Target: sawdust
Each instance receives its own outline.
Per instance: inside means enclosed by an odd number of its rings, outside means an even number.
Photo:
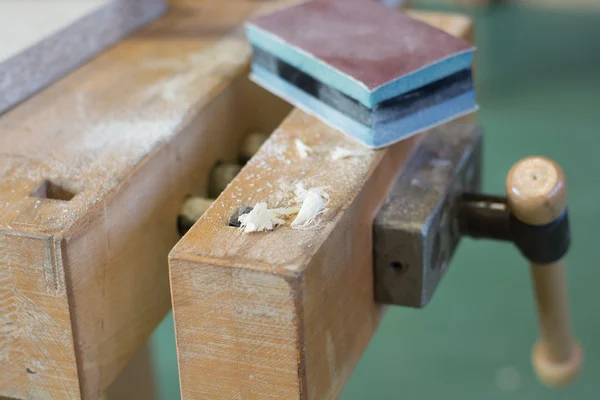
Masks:
[[[164,58],[141,64],[142,69],[168,69],[177,74],[171,75],[146,89],[146,96],[158,96],[165,101],[171,102],[179,100],[189,92],[185,88],[189,87],[193,82],[210,77],[234,76],[241,68],[245,67],[245,60],[251,56],[251,48],[245,41],[235,37],[227,37],[218,41],[213,45],[199,53],[192,53],[184,60]]]
[[[147,154],[159,144],[171,136],[181,121],[181,118],[166,118],[135,119],[130,119],[119,121],[110,121],[96,125],[84,132],[79,141],[72,141],[64,145],[76,151],[93,152],[97,152],[110,147],[119,147],[121,150],[121,157],[124,159],[135,159]]]
[[[281,269],[288,271],[298,271],[304,268],[348,211],[381,158],[386,152],[366,150],[364,157],[353,157],[338,161],[331,160],[330,152],[337,147],[360,150],[361,148],[341,133],[329,128],[316,119],[296,109],[270,137],[219,198],[213,208],[203,216],[194,229],[203,240],[184,241],[176,247],[176,251],[191,252],[197,256],[218,259],[249,260],[242,268],[263,271],[275,271]],[[297,214],[288,218],[280,217],[285,223],[276,227],[273,231],[246,235],[241,229],[227,226],[226,222],[243,206],[251,206],[264,202],[270,210],[300,206],[295,189],[301,183],[305,189],[320,188],[329,195],[327,210],[316,217],[307,229],[292,229],[291,224]],[[304,160],[298,157],[295,142],[296,137],[315,150],[314,154]]]
[[[55,182],[78,194],[70,202],[65,202],[61,219],[63,227],[70,225],[94,204],[103,200],[110,191],[124,182],[133,169],[149,155],[181,131],[191,110],[209,99],[214,90],[223,80],[223,76],[237,76],[246,65],[250,52],[249,46],[240,38],[228,37],[187,56],[183,62],[174,58],[150,56],[126,67],[132,74],[147,70],[162,70],[146,76],[153,76],[156,82],[150,85],[142,79],[128,82],[127,91],[111,88],[118,100],[114,104],[99,103],[99,97],[89,97],[89,90],[85,84],[75,90],[66,91],[53,105],[42,108],[24,125],[21,118],[5,118],[0,128],[0,147],[10,156],[24,154],[21,159],[0,162],[0,166],[6,174],[0,186],[4,195],[21,202],[46,179]],[[43,133],[32,131],[28,125],[46,127]],[[12,188],[17,193],[9,194]]]
[[[263,147],[258,155],[249,162],[248,171],[242,177],[245,186],[253,189],[250,193],[244,191],[241,185],[234,185],[236,192],[231,196],[237,204],[250,205],[260,201],[268,205],[269,209],[284,207],[297,209],[296,218],[288,225],[295,229],[317,229],[328,210],[327,206],[331,199],[325,188],[338,186],[352,181],[352,170],[360,168],[360,164],[369,162],[369,156],[376,152],[344,146],[334,146],[339,140],[332,140],[327,136],[322,137],[320,132],[313,132],[311,140],[305,141],[296,136],[281,140],[282,132],[277,131]],[[349,171],[327,186],[321,184],[327,180],[327,165],[331,162],[333,154],[337,160],[345,160],[342,170]],[[307,163],[318,162],[323,167],[314,172]],[[248,197],[243,200],[244,192]],[[292,181],[290,175],[296,176]],[[335,195],[335,190],[331,193]]]
[[[294,143],[298,154],[301,159],[305,159],[306,158],[312,153],[313,153],[313,149],[307,145],[299,139],[295,139]]]
[[[366,155],[366,152],[362,151],[351,150],[346,148],[338,147],[337,147],[329,154],[331,155],[331,159],[335,161],[353,157],[360,157]]]
[[[295,229],[306,229],[311,227],[317,218],[319,216],[327,212],[327,208],[325,207],[329,201],[330,196],[324,191],[324,188],[312,188],[308,190],[304,189],[303,184],[298,184],[296,190],[296,201],[301,202],[301,206],[297,216],[290,226]]]
[[[12,195],[12,202],[16,204],[26,200],[26,196],[47,180],[64,188],[77,195],[70,201],[61,203],[60,207],[61,215],[56,217],[58,225],[66,227],[71,225],[91,207],[102,200],[114,188],[123,183],[131,169],[178,131],[178,125],[182,122],[183,114],[177,118],[139,119],[131,118],[120,121],[102,122],[81,130],[80,135],[73,135],[60,146],[48,146],[47,153],[38,155],[38,159],[17,163],[4,180],[3,186],[9,185],[19,188],[20,194]]]
[[[283,224],[283,220],[279,218],[278,214],[272,210],[269,210],[266,203],[262,202],[255,205],[249,213],[241,215],[238,219],[241,224],[241,229],[246,233],[267,231],[271,231],[277,226]]]
[[[296,215],[290,226],[294,229],[309,229],[319,223],[316,223],[317,217],[327,212],[325,206],[329,203],[330,196],[325,192],[325,188],[319,187],[309,189],[305,189],[302,182],[296,184],[294,191],[290,190],[282,191],[286,198],[290,198],[293,192],[295,205],[284,207],[269,209],[266,202],[261,202],[255,205],[251,212],[240,216],[241,229],[246,233],[268,231],[274,230],[276,226],[285,225],[285,218]]]

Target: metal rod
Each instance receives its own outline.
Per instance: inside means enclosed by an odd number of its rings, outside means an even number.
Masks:
[[[493,196],[481,194],[468,193],[462,195],[458,202],[458,217],[461,234],[467,236],[478,239],[483,238],[506,241],[512,241],[513,239],[510,228],[510,212],[507,205],[506,198],[498,196]]]

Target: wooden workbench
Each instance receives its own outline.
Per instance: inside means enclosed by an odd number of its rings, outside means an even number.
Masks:
[[[248,0],[204,1],[173,0],[168,15],[0,117],[0,365],[0,395],[20,399],[95,399],[104,394],[170,307],[167,254],[179,239],[176,222],[181,203],[188,194],[205,192],[209,171],[217,161],[234,159],[243,136],[253,131],[272,132],[289,113],[290,106],[247,81],[250,49],[238,29],[240,23],[254,13],[280,6],[283,2],[263,4]],[[360,311],[342,320],[327,317],[346,301],[341,286],[320,278],[319,244],[345,241],[343,224],[360,223],[364,230],[359,239],[364,257],[368,235],[366,228],[392,174],[400,168],[403,160],[392,156],[406,154],[412,141],[391,151],[371,154],[353,173],[356,181],[347,185],[335,203],[341,219],[332,220],[331,231],[308,232],[304,239],[318,247],[297,260],[299,271],[313,265],[307,281],[291,290],[287,279],[299,279],[293,271],[280,268],[269,285],[281,302],[285,320],[280,329],[286,344],[268,349],[269,359],[286,363],[272,388],[285,387],[295,392],[336,395],[343,385],[374,330],[380,313],[365,285],[368,265],[354,259],[347,270],[365,290],[351,302]],[[204,291],[215,286],[203,284],[210,275],[196,274],[195,287],[184,281],[188,270],[172,270],[184,398],[199,398],[212,393],[210,375],[196,375],[218,348],[207,348],[203,358],[190,349],[204,336],[190,335],[207,324],[195,326],[195,313],[213,304]],[[360,318],[370,315],[359,330],[349,329],[346,342],[334,345],[337,377],[320,373],[329,366],[317,351],[327,351],[327,337],[305,335],[311,356],[299,352],[295,313],[301,297],[287,297],[302,288],[307,293],[328,289],[331,304],[306,303],[307,324],[313,324],[321,313],[336,335],[346,326],[359,327]],[[293,130],[294,135],[326,135],[341,141],[340,135],[295,110],[273,140]],[[223,379],[234,380],[243,398],[266,386],[250,376],[223,375]],[[469,20],[435,17],[452,31],[465,36],[470,30]],[[202,243],[187,238],[175,251],[173,260],[184,259]],[[245,289],[253,291],[253,279],[264,280],[264,272],[248,269]],[[252,313],[236,320],[237,327],[252,327]],[[218,369],[233,358],[227,352],[213,367]],[[378,188],[373,196],[360,196],[370,184]],[[314,391],[308,392],[307,375],[317,379]],[[187,237],[196,239],[203,222]],[[248,302],[271,299],[269,293]],[[242,372],[235,360],[232,371]],[[229,283],[223,282],[222,290],[230,290]],[[345,264],[341,258],[330,266]],[[377,176],[384,180],[379,188]]]

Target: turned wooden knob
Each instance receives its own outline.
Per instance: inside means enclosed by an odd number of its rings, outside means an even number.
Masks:
[[[530,264],[537,307],[541,337],[533,348],[532,360],[538,378],[549,387],[562,386],[572,381],[578,374],[582,361],[582,353],[578,344],[574,342],[569,312],[567,291],[563,258],[550,262],[542,262],[530,260]],[[548,232],[552,226],[554,230],[564,228],[557,225],[563,222],[560,218],[566,218],[566,205],[567,193],[565,177],[561,168],[553,161],[543,157],[530,157],[517,162],[509,172],[506,183],[507,199],[511,212],[525,230],[529,229],[531,240],[535,240],[536,232]],[[534,257],[544,258],[543,254],[530,257]],[[536,247],[539,251],[539,243],[530,248]],[[547,248],[552,248],[554,244],[548,244]]]

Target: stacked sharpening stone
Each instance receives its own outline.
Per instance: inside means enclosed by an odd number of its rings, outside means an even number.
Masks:
[[[393,10],[373,0],[313,0],[253,19],[246,26],[247,37],[253,47],[252,80],[297,107],[319,118],[370,148],[378,148],[390,145],[407,137],[477,110],[471,70],[474,48],[471,44]]]

